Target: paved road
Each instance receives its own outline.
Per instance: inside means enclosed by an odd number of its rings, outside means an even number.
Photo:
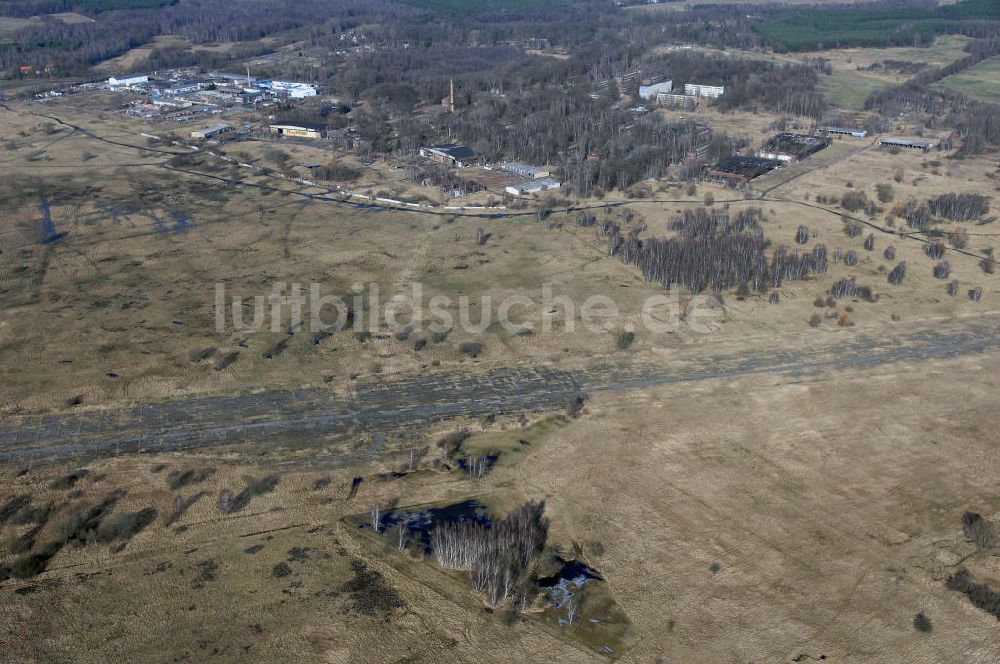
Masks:
[[[420,432],[431,422],[453,418],[562,409],[567,399],[581,393],[635,390],[659,385],[763,374],[794,380],[846,369],[861,369],[891,363],[973,355],[1000,347],[1000,321],[995,315],[911,331],[896,337],[875,338],[845,331],[842,336],[817,334],[815,348],[780,349],[761,346],[737,355],[701,350],[699,356],[690,352],[657,364],[602,365],[580,371],[564,371],[546,368],[498,370],[482,374],[436,374],[357,384],[346,398],[321,388],[294,391],[276,390],[253,394],[191,398],[139,405],[127,409],[12,418],[0,423],[0,463],[22,464],[74,459],[81,461],[120,454],[201,449],[239,449],[245,452],[276,447],[309,449],[309,458],[337,463],[358,461],[376,455],[398,454],[400,449],[421,440]]]

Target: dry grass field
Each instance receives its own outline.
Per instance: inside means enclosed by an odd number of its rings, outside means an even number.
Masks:
[[[118,421],[127,407],[209,396],[265,397],[275,390],[318,390],[366,417],[391,417],[407,382],[418,378],[460,390],[505,369],[590,378],[594,393],[564,412],[504,411],[483,417],[418,415],[405,440],[385,440],[358,425],[344,444],[364,453],[335,457],[326,441],[302,436],[294,446],[270,445],[267,427],[246,430],[241,445],[200,447],[54,463],[9,463],[0,473],[0,662],[56,661],[595,662],[990,662],[996,659],[995,619],[944,582],[964,566],[976,580],[1000,591],[997,551],[965,540],[961,518],[967,510],[998,519],[996,409],[1000,280],[979,265],[996,244],[998,171],[995,156],[950,160],[936,151],[890,153],[865,140],[842,140],[802,162],[757,179],[749,194],[702,182],[694,192],[656,182],[649,197],[570,202],[601,219],[644,221],[641,238],[669,236],[670,217],[705,205],[762,208],[765,236],[792,249],[801,224],[815,243],[858,254],[858,263],[781,285],[777,305],[765,293],[725,294],[706,333],[683,323],[668,334],[641,327],[642,303],[664,291],[608,252],[607,239],[561,205],[541,222],[532,213],[493,218],[356,206],[323,187],[307,187],[138,136],[150,127],[112,113],[121,103],[111,96],[0,106],[0,393],[0,441],[31,415],[47,422]],[[460,573],[443,571],[414,544],[402,552],[362,525],[372,505],[412,511],[478,499],[497,517],[531,499],[545,500],[550,527],[544,566],[563,558],[582,561],[603,578],[583,592],[582,619],[568,626],[537,604],[520,616],[485,609]],[[354,284],[378,284],[381,303],[419,281],[425,298],[447,295],[455,325],[450,334],[341,331],[317,340],[306,329],[242,332],[216,329],[216,283],[230,295],[267,296],[275,282],[319,285],[323,294],[355,297]],[[894,218],[893,206],[949,192],[988,194],[992,210],[980,221],[935,223],[940,234],[967,231],[962,251],[948,248],[951,277],[937,280],[922,237]],[[513,334],[490,320],[481,335],[461,330],[457,298],[472,298],[471,322],[508,295],[542,300],[542,284],[578,303],[598,293],[618,305],[608,333],[596,334],[540,305],[515,309],[515,321],[534,325],[532,335]],[[715,126],[759,140],[774,116],[718,113],[708,107],[695,112]],[[490,471],[477,480],[437,449],[442,437],[463,429],[463,460],[495,455]],[[878,185],[891,184],[894,198],[869,218],[831,202],[852,191],[876,200]],[[833,282],[846,277],[873,288],[878,300],[825,300]],[[271,144],[246,141],[220,148],[263,164]],[[380,164],[358,186],[405,186]],[[316,150],[283,144],[294,162],[321,160]],[[890,286],[886,273],[904,260],[907,280]],[[859,237],[844,234],[848,217],[869,223]],[[444,390],[431,405],[444,413],[454,396]],[[932,621],[930,632],[913,628],[920,611]],[[623,348],[618,333],[635,328],[635,341]],[[369,290],[354,313],[371,312]],[[615,384],[622,375],[658,378]],[[42,224],[47,201],[54,228]],[[965,296],[979,285],[981,302]]]
[[[556,214],[544,225],[531,215],[500,220],[361,209],[292,195],[299,185],[243,172],[205,156],[185,157],[179,168],[212,176],[207,178],[164,168],[168,149],[146,146],[135,130],[109,118],[80,127],[105,139],[140,147],[113,146],[69,128],[44,129],[52,121],[25,113],[10,113],[10,140],[18,146],[6,159],[18,162],[18,188],[4,214],[2,260],[7,311],[0,338],[12,352],[3,355],[3,400],[6,413],[59,409],[72,399],[87,407],[129,400],[262,387],[343,384],[357,378],[476,367],[555,362],[575,367],[615,348],[612,335],[594,335],[578,325],[572,330],[519,338],[491,323],[478,358],[463,357],[457,346],[473,339],[458,327],[447,340],[414,352],[415,337],[398,341],[386,330],[360,342],[349,329],[313,346],[307,333],[295,335],[279,358],[262,356],[285,335],[287,317],[276,333],[237,334],[230,323],[222,334],[215,331],[215,283],[224,283],[228,294],[248,297],[269,295],[273,282],[319,284],[322,294],[353,297],[352,285],[378,283],[381,303],[419,281],[426,296],[469,296],[478,307],[484,293],[498,302],[507,295],[525,294],[540,302],[543,283],[578,302],[595,293],[613,293],[621,315],[614,326],[622,326],[641,312],[641,303],[661,290],[606,254],[605,241],[592,229],[575,228],[575,214]],[[792,243],[797,226],[804,223],[828,247],[861,250],[862,238],[846,238],[838,212],[804,206],[806,192],[841,196],[851,184],[873,195],[877,182],[894,183],[899,201],[946,191],[978,191],[993,181],[979,179],[991,166],[980,159],[931,166],[932,157],[920,154],[889,154],[844,140],[806,162],[757,181],[763,189],[797,176],[768,194],[768,201],[744,200],[742,194],[706,184],[693,198],[671,191],[657,195],[685,203],[629,202],[647,220],[649,234],[664,235],[668,216],[698,205],[709,190],[718,203],[764,208],[767,234],[777,243]],[[835,279],[854,274],[913,307],[909,290],[934,292],[948,309],[976,311],[983,305],[939,296],[944,287],[929,276],[934,261],[922,254],[920,243],[879,233],[875,250],[853,271],[841,266],[819,279],[785,283],[781,307],[760,307],[756,299],[730,302],[721,335],[739,337],[750,329],[800,330],[813,302]],[[886,244],[895,244],[920,284],[889,289],[880,270],[893,267],[880,256]],[[955,278],[994,293],[996,282],[981,273],[973,257],[954,258]],[[56,230],[67,236],[55,244],[39,244],[40,199],[48,200]],[[854,318],[859,325],[909,313],[881,304],[860,307]],[[204,347],[240,355],[224,370],[188,358]],[[638,334],[635,351],[702,339],[682,330],[666,339]],[[992,247],[991,226],[970,228],[970,249]],[[546,313],[536,306],[525,313],[537,329]],[[480,227],[492,235],[484,246],[474,242]],[[249,144],[234,153],[266,149],[268,144]],[[35,369],[41,362],[54,368],[42,375]],[[863,182],[855,177],[860,164],[868,175]],[[896,169],[903,169],[903,182],[892,182]],[[60,107],[48,105],[45,112],[58,115]],[[450,311],[458,322],[457,301]],[[225,179],[247,186],[226,186]]]
[[[21,29],[42,24],[43,18],[39,16],[34,16],[27,18],[5,16],[0,18],[0,41],[10,38],[14,32]],[[92,22],[95,20],[74,12],[61,12],[46,15],[46,19],[59,21],[66,24],[87,23]]]
[[[144,66],[151,52],[156,48],[183,47],[191,45],[189,40],[173,35],[159,35],[147,44],[133,48],[119,56],[104,61],[98,64],[95,70],[112,75],[119,75],[136,71]]]
[[[367,468],[360,492],[348,500],[351,470],[284,472],[277,486],[234,515],[220,515],[215,500],[222,488],[237,489],[269,468],[199,455],[94,463],[70,491],[52,486],[66,473],[41,470],[5,479],[4,499],[30,492],[34,500],[93,504],[115,489],[128,491],[116,510],[157,509],[158,519],[130,541],[67,546],[47,573],[32,580],[3,582],[0,592],[6,627],[0,635],[8,661],[159,659],[164,651],[190,659],[234,661],[292,658],[301,661],[598,661],[605,659],[552,628],[486,614],[463,585],[430,570],[427,563],[370,545],[342,515],[363,512],[374,502],[396,500],[405,505],[486,495],[545,498],[552,525],[550,540],[568,554],[576,543],[603,577],[628,620],[627,651],[615,654],[625,661],[791,661],[803,655],[834,661],[897,662],[989,661],[994,620],[942,585],[961,562],[990,583],[998,582],[995,558],[978,555],[962,536],[960,514],[996,505],[993,391],[999,355],[897,366],[788,382],[762,376],[593,398],[580,418],[558,427],[528,428],[517,434],[531,443],[513,460],[501,462],[484,481],[427,471],[389,482],[372,479],[378,468]],[[179,470],[215,468],[210,478],[172,491],[168,482]],[[181,518],[166,527],[178,495],[184,502],[204,492]],[[933,633],[919,634],[910,624],[918,611],[932,618]],[[9,543],[25,530],[7,525],[3,533]]]
[[[153,50],[158,48],[183,47],[193,52],[205,51],[212,52],[228,52],[238,45],[248,46],[259,45],[269,46],[277,44],[278,40],[272,37],[268,37],[255,41],[239,42],[216,44],[212,43],[204,44],[193,44],[188,38],[177,35],[158,35],[149,42],[131,49],[121,55],[106,60],[94,66],[96,71],[111,75],[128,73],[143,69],[146,65],[149,56]]]
[[[774,4],[771,0],[660,0],[660,2],[650,4],[642,3],[629,5],[626,9],[635,13],[669,11],[680,11],[687,7],[709,4],[736,4],[748,6]],[[818,4],[810,0],[789,0],[782,4],[793,5],[811,5]],[[855,4],[853,0],[827,0],[824,4]],[[952,4],[960,0],[937,0],[938,6]]]
[[[979,63],[965,71],[945,78],[937,84],[942,87],[966,94],[970,97],[990,102],[1000,101],[1000,58],[994,57]]]

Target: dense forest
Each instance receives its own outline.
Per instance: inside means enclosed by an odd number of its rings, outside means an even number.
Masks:
[[[417,54],[449,47],[495,47],[533,38],[573,51],[596,70],[621,64],[628,66],[640,54],[650,53],[656,46],[682,43],[731,48],[773,47],[780,50],[862,45],[927,44],[943,32],[983,37],[1000,33],[1000,10],[994,0],[969,0],[938,8],[929,0],[922,3],[887,1],[848,8],[796,7],[765,5],[751,17],[739,6],[701,5],[674,12],[632,13],[600,0],[507,0],[500,2],[441,0],[301,0],[293,4],[276,0],[246,0],[224,4],[207,0],[18,0],[0,3],[0,15],[26,17],[74,10],[97,19],[93,22],[67,25],[53,19],[18,30],[2,47],[1,67],[56,63],[62,72],[82,72],[87,66],[122,53],[158,35],[180,35],[196,43],[236,43],[274,35],[285,41],[303,41],[316,45],[337,46],[338,37],[349,31],[364,30],[366,43],[389,48],[405,44]]]
[[[993,0],[969,0],[945,7],[890,1],[845,9],[767,5],[751,17],[736,6],[698,6],[670,12],[629,12],[605,1],[466,3],[455,13],[451,0],[402,2],[390,0],[302,0],[291,4],[275,0],[253,0],[224,4],[208,0],[21,0],[3,4],[4,13],[21,16],[70,8],[89,13],[94,21],[66,23],[50,18],[18,30],[0,49],[0,69],[9,77],[19,76],[19,67],[52,65],[58,76],[92,77],[92,66],[166,34],[186,39],[184,44],[158,46],[136,68],[160,69],[193,65],[208,69],[242,68],[242,60],[284,47],[292,50],[255,67],[255,76],[316,82],[340,103],[314,101],[276,111],[283,117],[318,122],[351,135],[342,140],[369,155],[410,156],[429,142],[455,142],[469,145],[487,161],[510,159],[553,166],[570,192],[587,197],[630,187],[649,178],[696,176],[702,165],[746,149],[754,141],[748,136],[730,136],[691,121],[669,123],[630,109],[648,103],[638,97],[639,82],[670,78],[678,90],[685,82],[725,86],[726,94],[710,103],[721,110],[761,111],[828,122],[836,116],[818,87],[830,64],[818,58],[798,64],[701,52],[677,46],[697,44],[730,48],[793,48],[773,25],[783,25],[804,38],[841,30],[841,36],[826,44],[867,44],[864,29],[913,16],[905,30],[889,30],[891,40],[905,33],[909,43],[922,43],[924,31],[933,39],[941,21],[966,34],[982,35],[967,46],[968,56],[946,67],[918,67],[908,83],[872,93],[864,107],[885,119],[918,112],[928,128],[953,130],[943,149],[958,148],[958,156],[980,153],[1000,144],[1000,115],[994,106],[931,86],[942,78],[1000,53],[1000,27]],[[441,116],[426,111],[447,96],[452,79],[457,84],[456,112]],[[875,131],[884,123],[873,113],[863,121]],[[187,45],[230,45],[228,49],[191,49]]]
[[[993,0],[968,0],[952,5],[937,6],[932,0],[921,2],[876,3],[849,8],[809,7],[788,10],[778,15],[773,14],[754,24],[754,30],[778,50],[817,50],[855,46],[872,47],[930,45],[938,34],[960,34],[977,37],[995,34],[1000,24],[1000,6]]]
[[[177,4],[178,0],[6,0],[0,4],[0,16],[23,17],[74,11],[88,14],[119,10],[162,8],[169,5]]]

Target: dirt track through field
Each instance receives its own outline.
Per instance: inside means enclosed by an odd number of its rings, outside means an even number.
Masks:
[[[416,214],[437,217],[459,217],[491,219],[534,216],[535,210],[476,211],[398,207],[384,204],[375,205],[358,203],[329,188],[323,193],[317,194],[283,188],[242,179],[223,177],[193,169],[171,166],[168,159],[181,155],[191,155],[191,151],[172,151],[113,140],[56,116],[33,112],[35,117],[51,121],[71,129],[72,133],[63,138],[79,134],[96,141],[110,145],[158,154],[169,158],[158,164],[160,168],[179,174],[214,182],[223,187],[240,187],[297,196],[311,203],[323,203],[382,212]],[[876,145],[878,139],[844,155],[833,162],[809,167],[760,190],[751,200],[775,202],[814,209],[859,223],[879,233],[925,244],[933,241],[919,232],[909,232],[887,227],[865,218],[858,217],[841,210],[783,197],[772,193],[788,184],[812,172],[824,169],[852,158]],[[607,201],[598,203],[590,202],[571,203],[565,209],[566,213],[630,207],[631,201]],[[1000,260],[958,247],[952,247],[952,251],[975,260],[1000,266]],[[696,202],[689,199],[673,199],[653,197],[642,202],[661,204],[690,204]],[[739,203],[748,200],[741,195],[715,200],[716,204]],[[0,109],[13,113],[19,112],[0,102]]]
[[[1000,326],[995,315],[987,315],[881,338],[851,332],[821,337],[827,342],[804,348],[759,347],[746,354],[686,353],[655,363],[604,364],[573,372],[546,368],[502,369],[480,374],[456,373],[433,374],[354,384],[346,398],[326,389],[275,390],[252,394],[199,397],[139,405],[124,409],[10,418],[0,425],[0,462],[20,464],[89,459],[134,453],[262,447],[308,448],[310,463],[344,464],[396,453],[418,439],[428,424],[454,418],[558,410],[575,394],[636,390],[662,385],[765,374],[798,381],[841,370],[863,370],[880,365],[974,355],[1000,347]]]

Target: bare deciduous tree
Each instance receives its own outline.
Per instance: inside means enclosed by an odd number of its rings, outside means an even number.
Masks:
[[[397,550],[402,552],[405,548],[408,541],[408,524],[405,520],[401,519],[396,523],[397,545]]]
[[[570,599],[566,604],[566,625],[572,625],[575,621],[579,612],[579,601],[575,599]]]
[[[944,242],[935,242],[933,243],[928,243],[924,245],[924,251],[927,256],[935,260],[940,260],[945,253],[946,249]]]
[[[481,479],[486,476],[489,470],[489,455],[485,454],[473,457],[469,457],[466,461],[466,468],[469,475],[476,479]]]

